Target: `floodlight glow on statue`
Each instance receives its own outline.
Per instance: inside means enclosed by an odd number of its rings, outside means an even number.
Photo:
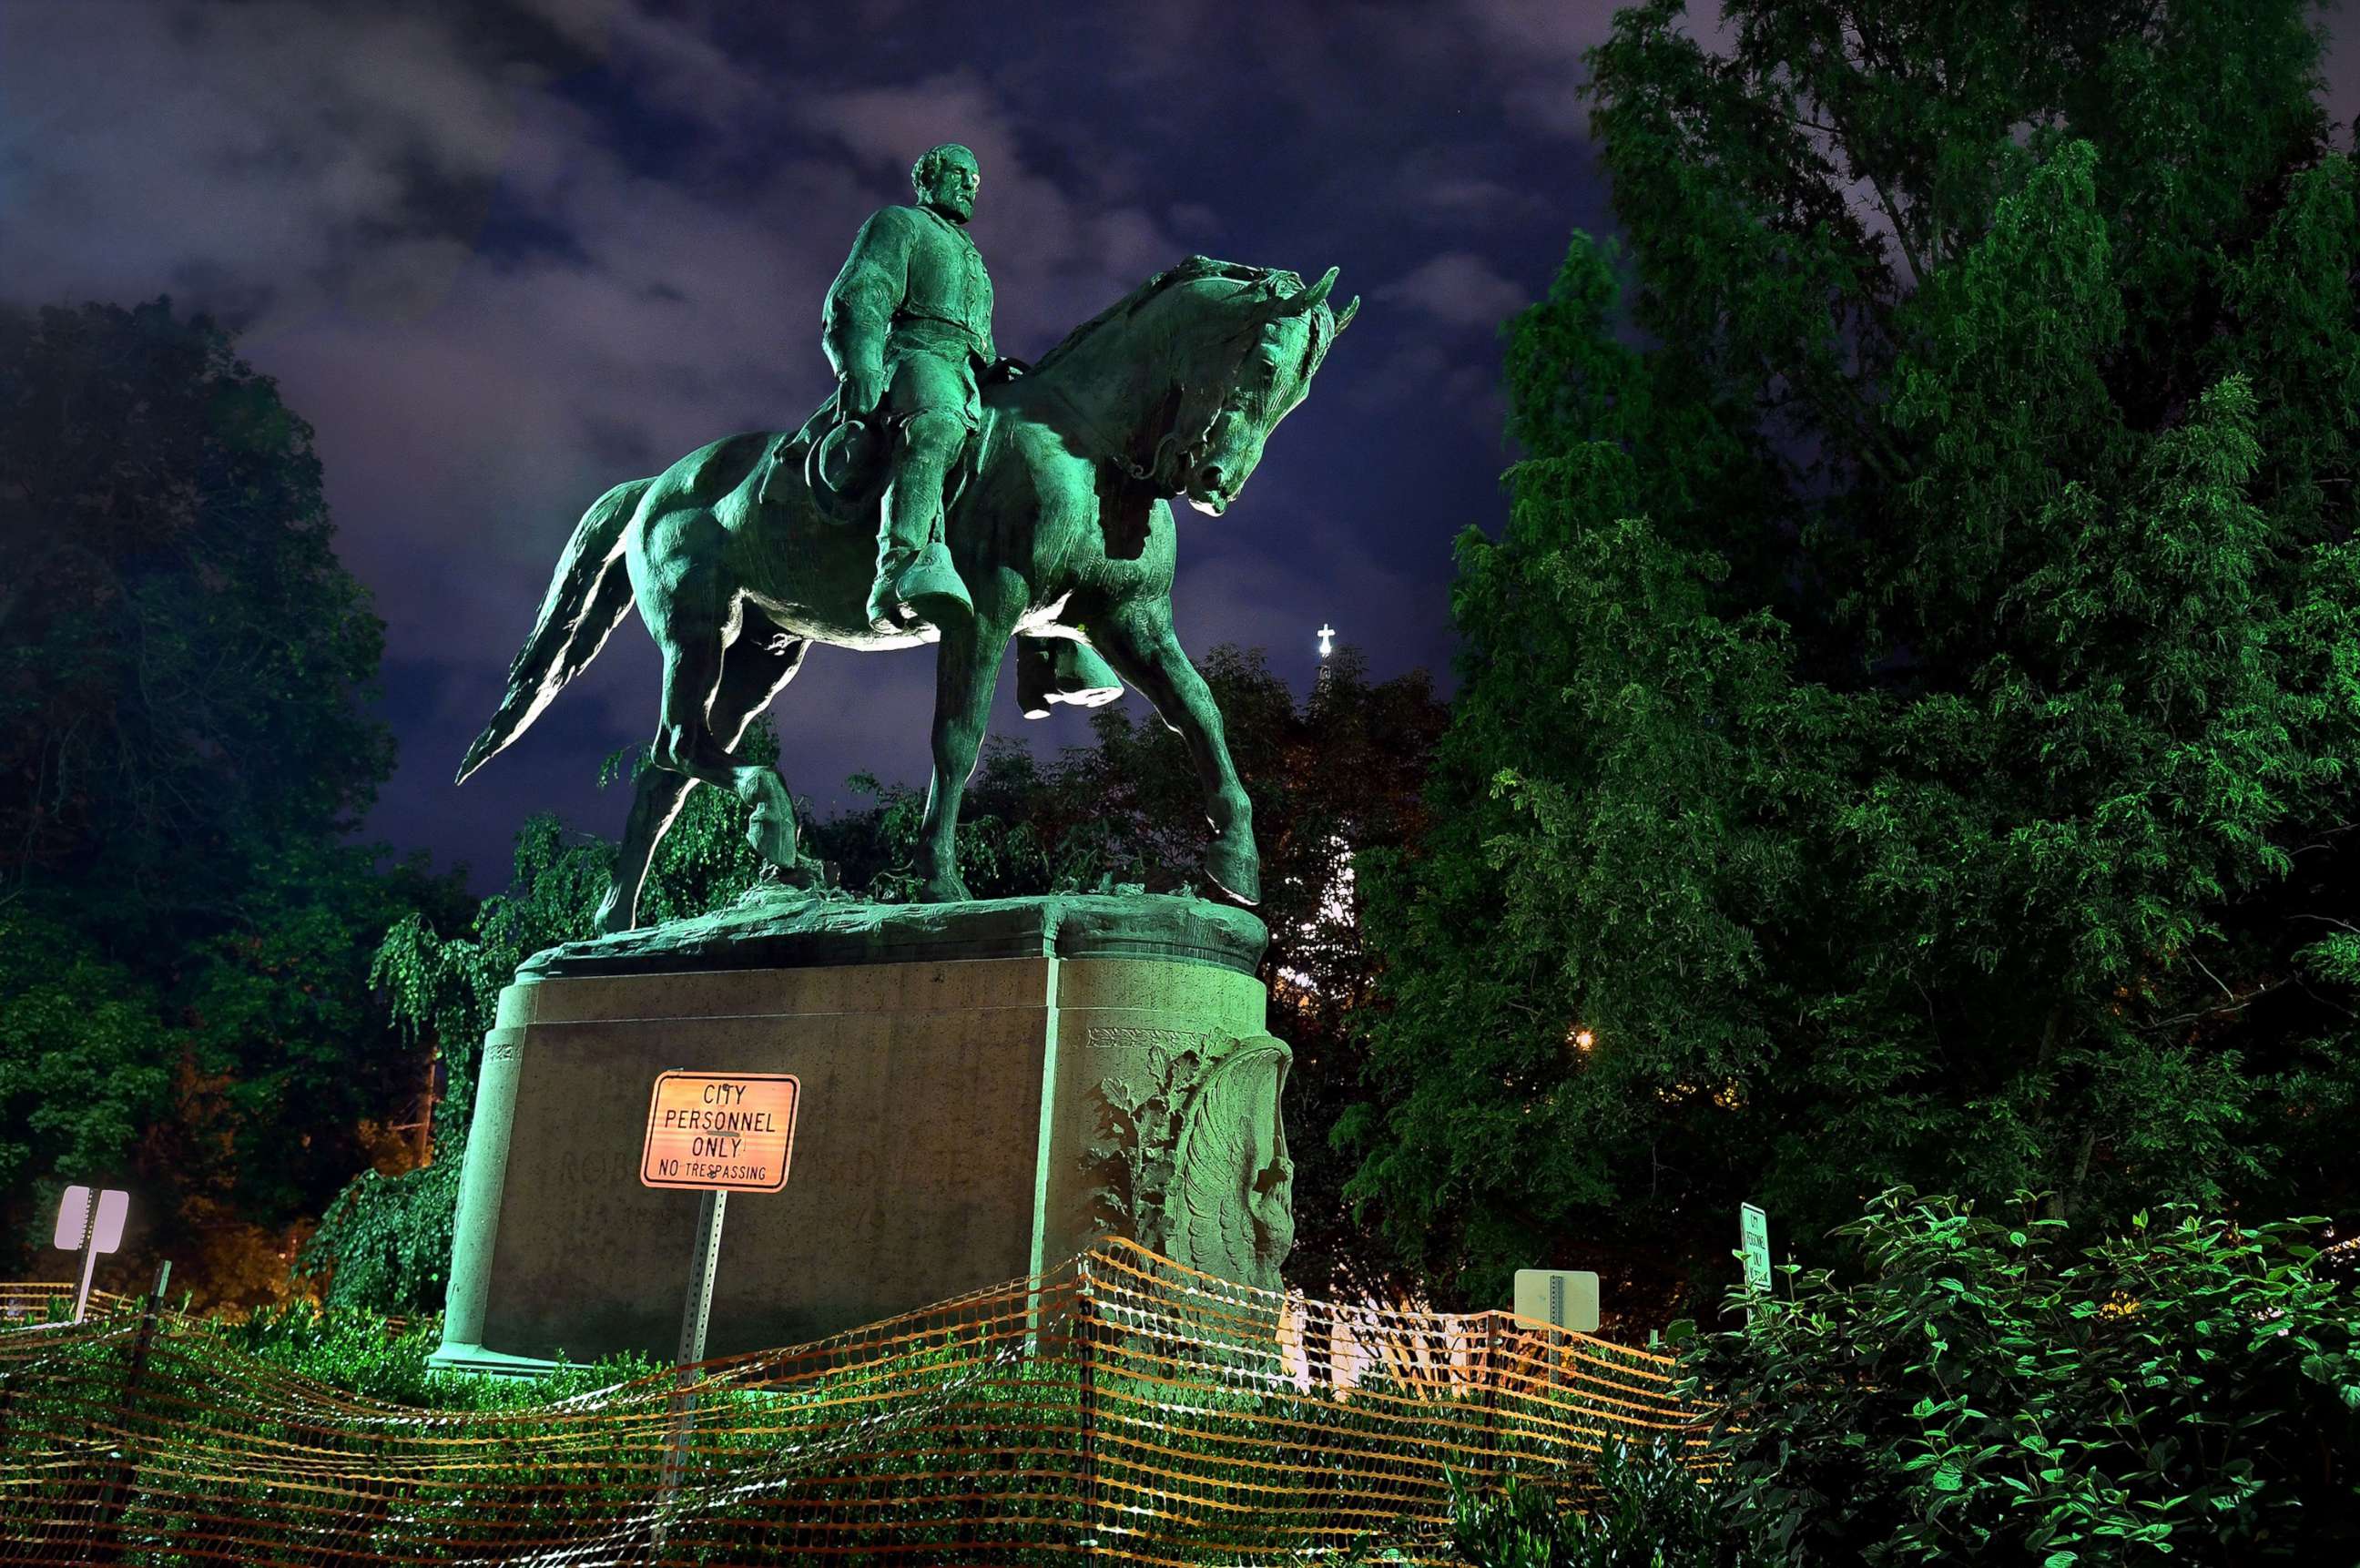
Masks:
[[[690,454],[659,475],[618,485],[588,509],[563,554],[534,629],[512,665],[503,703],[462,762],[460,781],[511,742],[593,658],[635,601],[662,656],[661,714],[650,766],[640,772],[601,928],[628,929],[654,848],[697,782],[729,789],[752,807],[748,838],[790,884],[808,885],[814,869],[797,858],[791,795],[777,771],[748,762],[738,749],[748,724],[792,678],[814,641],[866,652],[938,642],[930,788],[917,861],[925,901],[967,899],[955,849],[960,795],[975,766],[1001,659],[1019,641],[1019,700],[1032,718],[1055,702],[1098,703],[1133,685],[1189,744],[1213,831],[1203,869],[1239,901],[1259,902],[1260,876],[1250,811],[1212,696],[1175,636],[1170,598],[1177,544],[1170,496],[1218,517],[1237,499],[1273,428],[1306,394],[1315,373],[1359,303],[1329,309],[1335,269],[1306,287],[1297,274],[1190,257],[1075,330],[1032,369],[993,355],[989,279],[963,231],[980,176],[971,152],[948,145],[930,151],[912,172],[921,203],[872,216],[829,297],[824,337],[841,388],[801,431],[733,435]]]

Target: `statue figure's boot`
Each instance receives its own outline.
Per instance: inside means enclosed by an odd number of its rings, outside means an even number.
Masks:
[[[946,477],[966,437],[966,428],[956,415],[923,409],[905,422],[895,466],[882,500],[877,574],[865,609],[872,628],[885,634],[907,633],[922,624],[938,629],[973,613],[973,602],[941,540]]]
[[[1019,638],[1017,658],[1017,694],[1021,710],[1027,718],[1044,718],[1056,703],[1093,708],[1120,697],[1122,688],[1120,679],[1087,643],[1070,638]]]
[[[906,633],[925,625],[939,629],[954,618],[972,616],[972,600],[944,544],[936,540],[913,552],[890,549],[880,556],[878,573],[866,607],[872,629],[886,634]]]

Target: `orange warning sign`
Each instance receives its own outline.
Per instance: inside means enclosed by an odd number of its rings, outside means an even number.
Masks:
[[[800,1080],[791,1075],[665,1071],[655,1081],[642,1158],[640,1181],[648,1187],[738,1191],[778,1191],[787,1183]]]

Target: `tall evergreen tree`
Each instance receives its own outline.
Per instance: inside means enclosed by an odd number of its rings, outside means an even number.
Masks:
[[[391,735],[369,711],[384,640],[366,591],[338,561],[310,431],[214,323],[158,302],[0,313],[0,1205],[13,1243],[45,1232],[46,1201],[61,1180],[109,1180],[134,1189],[141,1236],[178,1256],[185,1282],[239,1288],[279,1262],[286,1234],[366,1158],[359,1126],[414,1091],[413,1069],[367,987],[374,938],[408,908],[445,905],[455,891],[412,866],[380,875],[373,850],[344,841],[392,766]]]
[[[1315,1294],[1386,1289],[1393,1271],[1364,1245],[1342,1193],[1353,1164],[1332,1146],[1335,1124],[1357,1096],[1365,1051],[1352,1022],[1371,993],[1379,963],[1365,937],[1371,912],[1360,867],[1417,842],[1427,826],[1421,793],[1428,760],[1448,716],[1425,670],[1373,682],[1358,649],[1338,648],[1307,699],[1298,701],[1257,652],[1216,648],[1202,665],[1221,706],[1229,743],[1254,804],[1255,830],[1264,862],[1263,902],[1256,910],[1272,935],[1260,976],[1273,992],[1270,1027],[1294,1048],[1284,1108],[1295,1177],[1295,1245],[1284,1269],[1288,1281]],[[1109,707],[1094,716],[1097,746],[1071,758],[1065,793],[1118,876],[1135,875],[1153,892],[1195,885],[1203,817],[1200,792],[1184,741],[1158,721]]]
[[[1577,235],[1549,296],[1510,323],[1512,519],[1502,539],[1463,538],[1456,606],[1464,681],[1430,785],[1431,848],[1371,878],[1383,970],[1368,1102],[1352,1119],[1362,1207],[1441,1288],[1492,1304],[1513,1266],[1588,1260],[1644,1291],[1725,1263],[1738,1201],[1762,1199],[1801,1248],[1890,1181],[1983,1195],[2043,1190],[2073,1219],[2169,1197],[2322,1212],[2360,1208],[2349,1152],[2360,1132],[2354,982],[2360,980],[2360,575],[2352,484],[2360,358],[2354,173],[2316,106],[2322,47],[2300,0],[2178,0],[2066,8],[2021,0],[1730,0],[1718,50],[1692,37],[1677,0],[1620,12],[1588,89],[1624,246]]]

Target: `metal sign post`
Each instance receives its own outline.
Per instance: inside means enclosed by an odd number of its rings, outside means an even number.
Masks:
[[[88,1186],[75,1185],[65,1188],[53,1234],[53,1244],[58,1249],[81,1252],[82,1268],[74,1303],[73,1322],[83,1322],[97,1255],[113,1253],[119,1248],[127,1211],[128,1193],[115,1190],[101,1190],[95,1196]]]
[[[703,1363],[718,1255],[728,1191],[716,1189],[702,1195],[699,1222],[691,1256],[691,1267],[677,1360],[679,1365],[691,1366]]]
[[[671,1399],[669,1433],[658,1504],[657,1541],[661,1544],[664,1515],[677,1493],[686,1460],[687,1445],[694,1426],[696,1366],[704,1361],[718,1251],[728,1194],[726,1190],[708,1190],[702,1194],[676,1359],[675,1388]]]
[[[114,1463],[104,1473],[106,1478],[99,1497],[96,1511],[98,1539],[112,1547],[114,1561],[122,1558],[124,1543],[121,1535],[122,1514],[137,1492],[137,1458],[132,1442],[125,1440]],[[169,1284],[171,1264],[168,1258],[160,1263],[152,1288],[143,1301],[120,1407],[127,1422],[137,1418],[142,1384]]]
[[[674,1070],[660,1074],[653,1088],[639,1177],[644,1187],[699,1190],[701,1196],[677,1351],[665,1455],[651,1537],[659,1550],[664,1541],[669,1510],[679,1491],[695,1420],[695,1367],[704,1362],[727,1201],[730,1190],[772,1192],[783,1190],[788,1174],[801,1084],[792,1075],[704,1073]]]

